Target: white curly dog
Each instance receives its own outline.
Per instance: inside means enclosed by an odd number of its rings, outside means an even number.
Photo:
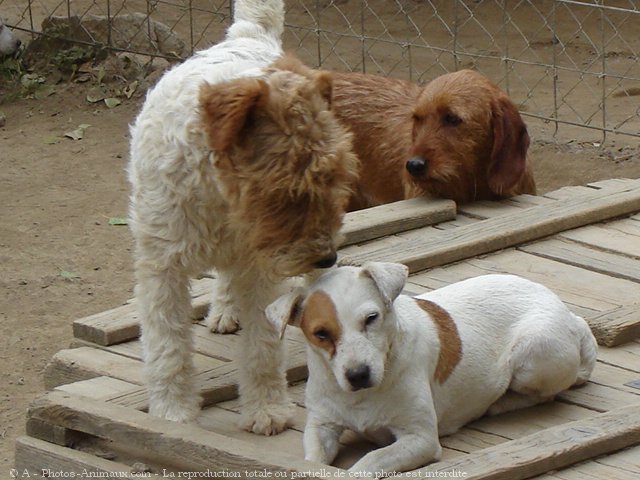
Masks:
[[[293,58],[280,58],[284,13],[283,0],[236,0],[233,23],[227,33],[225,41],[195,55],[163,76],[149,94],[131,130],[131,159],[129,169],[131,188],[130,225],[136,243],[135,260],[136,290],[151,414],[172,420],[189,421],[197,417],[200,401],[194,377],[189,278],[215,267],[219,275],[222,305],[212,305],[212,324],[227,326],[218,330],[230,331],[239,319],[242,329],[242,346],[238,355],[238,379],[244,428],[257,433],[274,434],[286,428],[292,412],[286,389],[283,347],[264,314],[265,307],[278,296],[280,284],[289,277],[332,266],[336,260],[338,234],[357,171],[357,159],[351,150],[351,137],[330,112],[331,75],[309,69]]]

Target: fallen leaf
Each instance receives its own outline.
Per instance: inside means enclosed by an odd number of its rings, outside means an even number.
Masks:
[[[84,134],[84,129],[80,128],[77,128],[77,129],[64,133],[64,137],[70,138],[77,141],[82,139]]]
[[[135,81],[130,84],[128,84],[125,88],[124,86],[123,92],[128,99],[130,99],[135,92],[138,86],[138,81]]]
[[[89,124],[81,124],[75,129],[71,131],[65,133],[64,136],[70,138],[74,140],[80,140],[82,139],[84,135],[84,131],[92,125]]]
[[[89,93],[91,94],[87,94],[86,99],[89,103],[96,103],[101,101],[105,98],[103,94],[99,93],[94,93],[96,94]]]
[[[47,136],[43,138],[43,143],[51,145],[56,144],[57,144],[60,142],[60,138],[59,137],[51,136]]]
[[[63,278],[66,279],[71,280],[75,279],[80,278],[80,275],[74,272],[62,270],[59,275]]]
[[[106,98],[105,97],[104,102],[108,108],[113,108],[121,104],[121,102],[118,98],[114,97],[109,97],[111,98]]]
[[[117,217],[113,217],[109,219],[109,225],[116,225],[114,226],[123,225],[128,225],[128,220],[127,218]]]

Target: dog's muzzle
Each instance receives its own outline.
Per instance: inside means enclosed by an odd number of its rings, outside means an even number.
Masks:
[[[426,160],[420,157],[416,157],[411,159],[406,162],[406,168],[409,173],[413,176],[418,177],[423,176],[426,172],[427,168],[427,164]]]
[[[355,391],[371,387],[371,374],[369,366],[364,364],[357,367],[350,369],[345,372],[346,377],[354,392]]]
[[[324,258],[314,263],[315,268],[324,269],[332,267],[336,263],[337,259],[337,255],[334,251],[331,255]]]

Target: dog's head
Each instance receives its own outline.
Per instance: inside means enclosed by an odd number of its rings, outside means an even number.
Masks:
[[[331,370],[339,386],[346,391],[352,391],[379,386],[383,380],[387,358],[396,327],[396,319],[393,313],[393,303],[404,287],[408,273],[407,267],[399,264],[370,262],[361,268],[351,267],[340,267],[321,276],[315,284],[306,290],[301,289],[280,297],[265,310],[267,317],[282,334],[288,324],[299,325],[311,348],[323,361],[327,368]]]
[[[526,127],[516,107],[503,91],[482,74],[468,69],[440,76],[426,85],[419,97],[414,110],[412,155],[406,164],[409,179],[423,193],[434,196],[450,198],[460,202],[501,197],[521,193],[536,193],[530,168],[527,163],[527,152],[530,142]]]
[[[330,108],[332,82],[330,74],[309,69],[293,58],[287,57],[270,68],[264,78],[245,78],[222,84],[204,86],[201,90],[202,119],[223,193],[229,205],[229,225],[243,245],[266,264],[264,268],[285,276],[296,275],[317,268],[327,268],[335,263],[338,234],[358,171],[358,159],[352,152],[351,135],[338,123]]]
[[[0,17],[0,57],[5,56],[12,56],[18,54],[21,43],[20,39],[18,39],[10,29],[5,25],[4,21]]]

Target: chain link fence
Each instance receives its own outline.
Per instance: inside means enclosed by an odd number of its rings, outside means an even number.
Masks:
[[[424,83],[441,74],[461,68],[474,68],[494,79],[519,106],[528,123],[554,128],[556,135],[565,125],[594,130],[604,141],[611,134],[640,138],[640,1],[631,0],[287,0],[285,45],[312,66],[397,77]],[[182,58],[221,39],[232,15],[229,0],[0,0],[0,15],[24,36],[69,35],[77,42],[102,44],[113,50],[173,58]],[[73,28],[59,24],[64,19],[71,20]]]

